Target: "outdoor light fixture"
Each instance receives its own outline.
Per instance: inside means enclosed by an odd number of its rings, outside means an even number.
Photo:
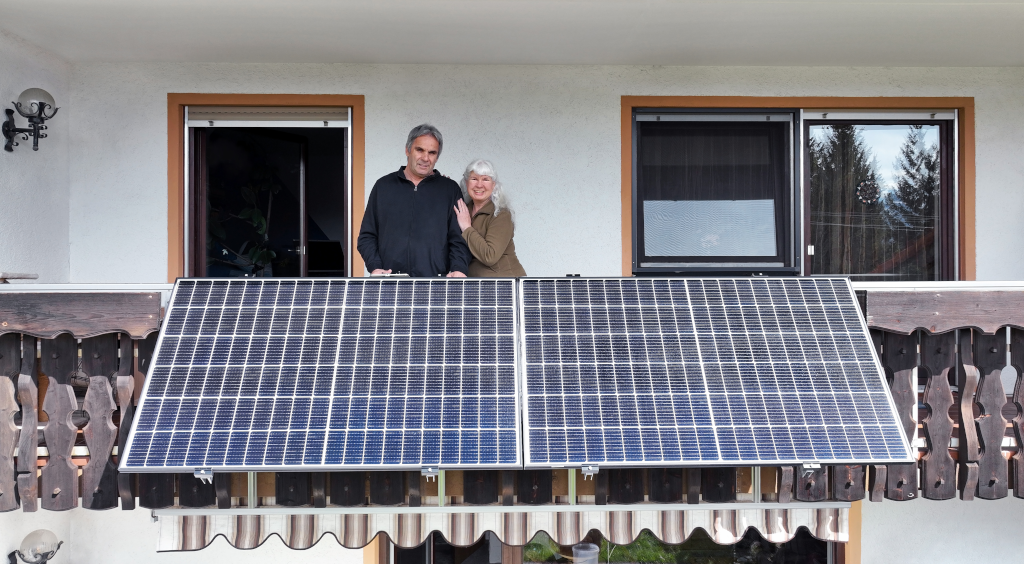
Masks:
[[[14,110],[9,109],[5,110],[7,117],[2,127],[3,136],[7,139],[4,149],[9,152],[13,152],[13,147],[19,144],[14,140],[18,135],[22,135],[22,140],[27,141],[30,135],[33,139],[33,150],[38,151],[38,139],[47,137],[47,134],[41,132],[48,129],[44,122],[54,117],[58,109],[52,96],[44,90],[39,88],[31,88],[26,90],[19,96],[18,101],[13,103],[19,114],[28,119],[29,128],[17,128],[14,119]]]
[[[44,564],[53,557],[63,542],[58,540],[54,533],[45,529],[39,529],[28,534],[22,542],[19,550],[10,552],[8,556],[9,564],[17,564],[16,556],[20,558],[25,564]]]

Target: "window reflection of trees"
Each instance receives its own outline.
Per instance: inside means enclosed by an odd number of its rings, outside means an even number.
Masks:
[[[817,125],[809,141],[811,233],[811,243],[814,247],[812,273],[873,275],[885,280],[935,280],[936,258],[935,246],[940,188],[940,156],[938,143],[928,144],[925,138],[929,129],[937,126],[906,125],[906,134],[893,165],[895,182],[891,184],[881,177],[874,154],[857,125]],[[881,188],[881,195],[874,204],[857,197],[857,188],[863,182],[872,182]]]

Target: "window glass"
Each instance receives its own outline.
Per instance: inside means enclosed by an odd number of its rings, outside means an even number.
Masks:
[[[782,267],[785,244],[784,222],[788,215],[785,208],[791,183],[790,121],[770,121],[763,115],[748,121],[682,121],[637,121],[637,215],[640,266],[757,262]]]
[[[944,177],[941,125],[924,123],[882,124],[809,122],[808,126],[809,258],[810,274],[845,274],[864,280],[936,280],[942,276],[943,238],[940,223]]]

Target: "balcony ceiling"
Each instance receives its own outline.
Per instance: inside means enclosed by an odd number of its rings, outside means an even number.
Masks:
[[[989,2],[973,0],[925,1],[819,0],[797,1],[745,0],[720,2],[687,0],[260,0],[37,0],[32,2],[0,0],[0,28],[72,61],[276,62],[551,64],[918,66],[1024,66],[1024,0]]]

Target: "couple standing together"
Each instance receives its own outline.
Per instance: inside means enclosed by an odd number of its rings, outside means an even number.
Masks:
[[[423,124],[411,129],[406,144],[407,163],[396,172],[384,176],[375,183],[368,200],[357,243],[357,249],[371,275],[403,273],[416,277],[514,277],[527,275],[516,257],[513,241],[513,215],[493,166],[488,160],[477,159],[468,165],[459,184],[434,169],[443,147],[443,136],[433,125]]]

